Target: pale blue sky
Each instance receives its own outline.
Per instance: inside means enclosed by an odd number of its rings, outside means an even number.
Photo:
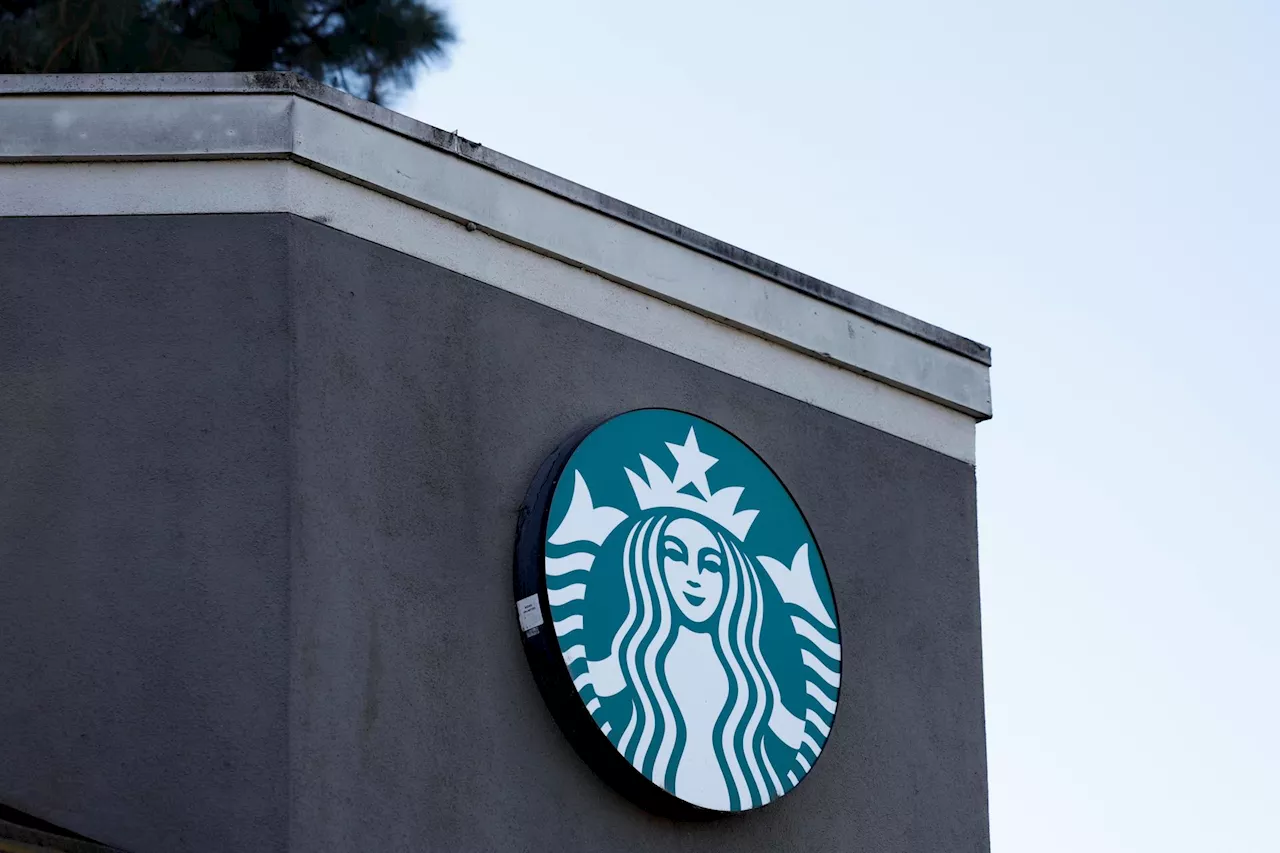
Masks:
[[[462,40],[449,67],[428,76],[398,108],[436,125],[993,346],[995,419],[979,427],[979,509],[993,850],[997,853],[1280,851],[1280,425],[1280,357],[1280,2],[1082,0],[1078,2],[773,2],[542,0],[453,0]]]

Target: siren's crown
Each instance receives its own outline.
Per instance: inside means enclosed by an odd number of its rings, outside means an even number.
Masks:
[[[642,478],[628,467],[626,471],[639,506],[643,510],[658,508],[676,508],[692,512],[716,522],[740,540],[744,540],[757,515],[757,510],[736,510],[744,488],[737,486],[727,487],[712,493],[707,482],[706,471],[720,460],[700,451],[693,427],[683,445],[667,442],[666,445],[677,462],[675,477],[669,478],[659,466],[646,456],[639,456],[646,476]],[[681,490],[691,484],[697,489],[698,496]]]

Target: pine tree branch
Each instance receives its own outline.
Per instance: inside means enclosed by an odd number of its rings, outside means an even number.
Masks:
[[[43,66],[42,73],[47,73],[63,50],[72,42],[77,42],[84,36],[93,20],[98,5],[97,0],[94,0],[87,15],[76,31],[63,38],[55,47]],[[61,12],[65,14],[66,6],[65,0],[63,1]]]

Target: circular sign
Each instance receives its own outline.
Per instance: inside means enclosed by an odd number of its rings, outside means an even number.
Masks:
[[[784,796],[810,771],[830,734],[839,696],[841,661],[840,633],[831,585],[813,534],[788,491],[765,462],[731,433],[695,415],[666,409],[642,409],[617,416],[566,443],[542,465],[522,509],[515,562],[517,608],[534,677],[559,724],[584,759],[617,788],[650,809],[680,817],[752,810]]]

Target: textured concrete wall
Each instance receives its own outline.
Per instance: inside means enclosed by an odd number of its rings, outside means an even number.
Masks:
[[[0,802],[89,836],[138,851],[283,850],[287,826],[288,566],[289,446],[286,218],[0,219],[0,685]]]
[[[973,470],[965,464],[424,263],[299,219],[242,216],[0,222],[0,392],[27,414],[0,414],[4,472],[0,571],[19,582],[0,598],[0,679],[34,688],[0,695],[0,801],[142,853],[176,850],[744,850],[982,851],[988,848]],[[641,812],[595,777],[570,748],[542,703],[522,652],[510,591],[515,512],[538,464],[571,430],[640,405],[685,408],[726,426],[762,454],[792,490],[820,541],[839,601],[845,653],[840,715],[820,762],[796,792],[762,811],[700,824],[682,824]]]

